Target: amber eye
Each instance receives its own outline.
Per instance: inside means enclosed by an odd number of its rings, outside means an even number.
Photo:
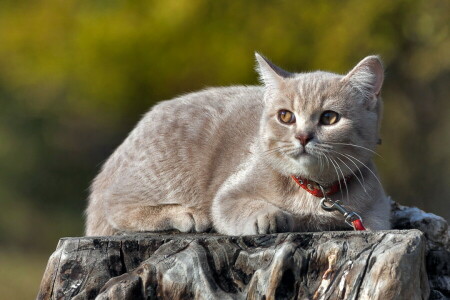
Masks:
[[[339,114],[333,111],[324,111],[320,117],[320,123],[324,125],[332,125],[338,122],[340,118]]]
[[[285,110],[280,110],[278,113],[278,117],[280,121],[281,122],[286,124],[290,124],[295,123],[295,115],[291,111]]]

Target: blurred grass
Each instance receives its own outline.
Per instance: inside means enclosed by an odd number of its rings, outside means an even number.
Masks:
[[[48,258],[46,254],[41,253],[23,252],[23,250],[0,250],[0,297],[3,299],[9,299],[22,300],[35,299],[38,291],[40,282],[47,263]]]

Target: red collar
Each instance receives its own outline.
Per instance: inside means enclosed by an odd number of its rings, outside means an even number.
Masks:
[[[296,183],[305,190],[311,194],[317,197],[324,197],[324,196],[320,188],[319,184],[311,180],[299,177],[300,176],[291,175],[291,176]],[[326,196],[330,196],[338,192],[344,184],[348,181],[349,177],[347,177],[343,179],[344,180],[334,182],[332,185],[325,188],[324,189],[326,193]]]

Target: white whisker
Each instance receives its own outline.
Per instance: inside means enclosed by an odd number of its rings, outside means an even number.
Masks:
[[[348,156],[354,159],[364,166],[365,168],[369,170],[369,172],[373,175],[380,185],[381,186],[382,186],[381,182],[376,174],[366,165],[358,159],[348,154],[344,154],[342,155]]]
[[[347,200],[348,202],[349,196],[348,187],[346,181],[345,176],[343,172],[341,167],[339,166],[338,162],[334,160],[334,161],[336,164],[338,168],[338,169],[342,175],[344,185],[346,189]]]
[[[326,142],[326,144],[342,145],[346,146],[350,146],[360,148],[368,151],[382,158],[382,156],[373,150],[359,145],[348,143],[342,143],[330,142]]]
[[[287,151],[294,150],[292,149],[297,149],[297,147],[290,144],[291,145],[286,145],[273,148],[267,150],[263,152],[263,155],[268,155],[272,154],[276,152],[278,152],[282,153],[284,150],[284,154]]]
[[[340,161],[348,168],[358,181],[365,192],[367,194],[368,194],[366,189],[363,183],[350,167],[341,159],[337,157],[336,158]],[[364,180],[362,176],[362,174],[360,171],[362,180]],[[339,153],[337,154],[344,155],[340,153]],[[346,158],[350,160],[350,159],[346,157]],[[359,168],[358,169],[359,171]]]
[[[333,166],[335,170],[337,176],[340,192],[341,190],[341,196],[343,199],[343,195],[341,182],[340,178],[339,173],[336,166],[334,161],[329,157],[327,158],[331,161],[330,162]]]
[[[379,179],[375,173],[366,165],[360,160],[353,156],[349,154],[344,154],[332,149],[327,150],[323,149],[324,150],[328,152],[332,151],[333,152],[342,156],[346,158],[355,165],[359,172],[364,183],[365,181],[362,172],[355,162],[352,160],[356,160],[358,162],[367,169],[368,169],[371,174],[373,175],[380,185],[381,185],[381,183]],[[360,182],[366,192],[367,194],[367,192],[363,184]],[[358,178],[356,175],[355,176]]]

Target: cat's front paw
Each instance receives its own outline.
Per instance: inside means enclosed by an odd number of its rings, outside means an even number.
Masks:
[[[288,232],[293,231],[294,227],[294,219],[292,215],[277,208],[273,207],[269,208],[262,209],[254,213],[246,222],[243,228],[243,235],[264,234],[271,233]]]
[[[186,211],[177,215],[172,218],[171,223],[173,228],[178,230],[181,232],[203,232],[207,231],[212,227],[211,222],[207,216],[203,214],[198,213],[194,213],[190,211]]]

